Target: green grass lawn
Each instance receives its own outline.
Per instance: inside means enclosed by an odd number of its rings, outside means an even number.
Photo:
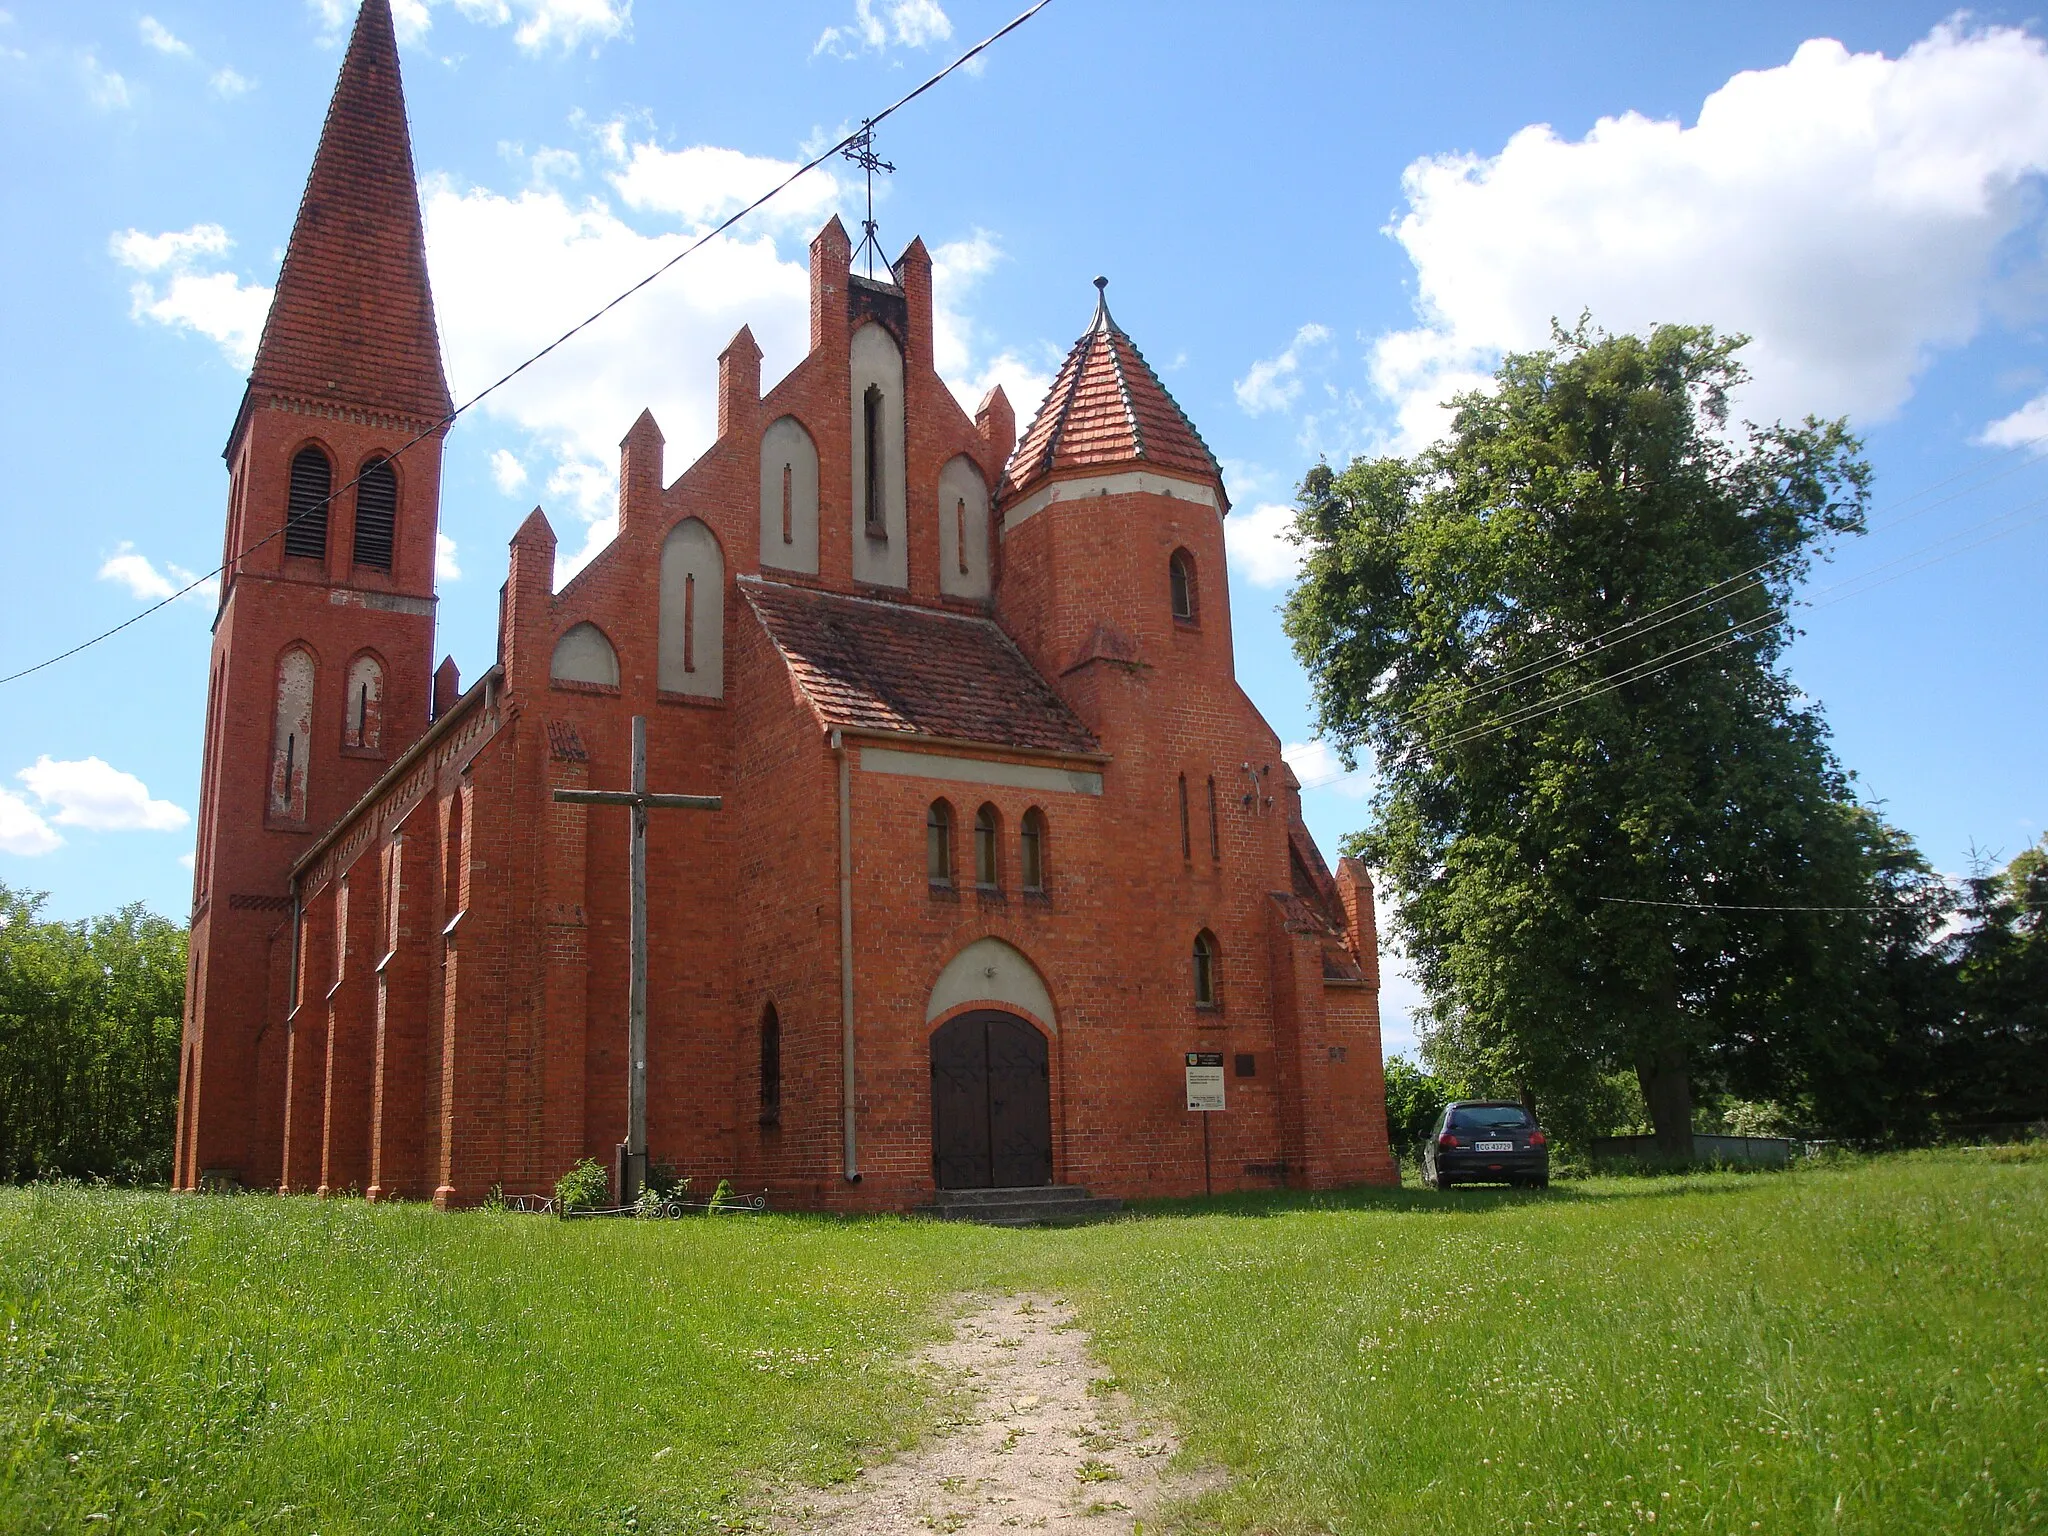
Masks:
[[[897,1363],[942,1326],[945,1297],[974,1286],[1044,1290],[1076,1300],[1106,1370],[1181,1426],[1192,1454],[1231,1471],[1231,1483],[1183,1513],[1190,1529],[1269,1532],[2048,1532],[2048,1162],[1953,1152],[1762,1175],[1581,1181],[1542,1195],[1470,1191],[1216,1199],[1079,1231],[1025,1232],[783,1216],[611,1224],[267,1198],[197,1199],[52,1188],[0,1192],[0,1531],[702,1531],[741,1527],[777,1483],[827,1480],[927,1429],[936,1410]]]

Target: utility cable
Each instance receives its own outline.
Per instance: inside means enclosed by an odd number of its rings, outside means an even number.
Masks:
[[[455,421],[791,186],[870,132],[874,126],[917,99],[1042,11],[1050,0],[1038,1],[862,124],[859,128],[800,166],[766,192],[713,227],[643,277],[376,463],[393,463],[421,443],[444,432]],[[203,587],[273,540],[358,485],[371,466],[366,464],[358,474],[272,531],[166,597],[117,624],[53,656],[0,677],[2,687],[54,666],[98,645]]]

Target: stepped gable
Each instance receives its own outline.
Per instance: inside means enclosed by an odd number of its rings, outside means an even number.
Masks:
[[[936,736],[1027,750],[1088,754],[1100,751],[1096,740],[992,620],[894,603],[835,595],[742,576],[737,584],[823,723],[829,728]]]
[[[363,0],[329,109],[251,373],[250,393],[268,392],[422,419],[439,419],[452,407],[443,367],[424,251],[422,222],[389,0]]]
[[[999,495],[1006,503],[1062,471],[1136,462],[1221,483],[1221,468],[1196,429],[1106,307],[1106,279],[1097,278],[1098,304],[1091,326],[1074,345],[1032,423],[1010,459]]]

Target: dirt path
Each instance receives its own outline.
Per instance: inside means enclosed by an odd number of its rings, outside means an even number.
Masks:
[[[973,1297],[951,1340],[925,1351],[918,1363],[943,1383],[967,1388],[975,1398],[952,1432],[831,1490],[808,1493],[809,1506],[783,1523],[784,1531],[809,1533],[1009,1533],[1021,1530],[1128,1533],[1168,1498],[1187,1496],[1209,1485],[1207,1478],[1168,1476],[1167,1465],[1178,1446],[1169,1425],[1144,1422],[1088,1355],[1087,1340],[1066,1303],[1042,1296]]]

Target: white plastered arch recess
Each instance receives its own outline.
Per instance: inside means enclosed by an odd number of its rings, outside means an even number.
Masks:
[[[783,416],[770,425],[763,437],[761,451],[761,565],[816,575],[818,568],[819,461],[815,444],[806,428],[794,416]]]
[[[1020,950],[1000,939],[987,936],[966,946],[942,971],[932,991],[927,1010],[927,1023],[966,1003],[1009,1004],[1057,1033],[1055,1009],[1047,987],[1037,968]]]

